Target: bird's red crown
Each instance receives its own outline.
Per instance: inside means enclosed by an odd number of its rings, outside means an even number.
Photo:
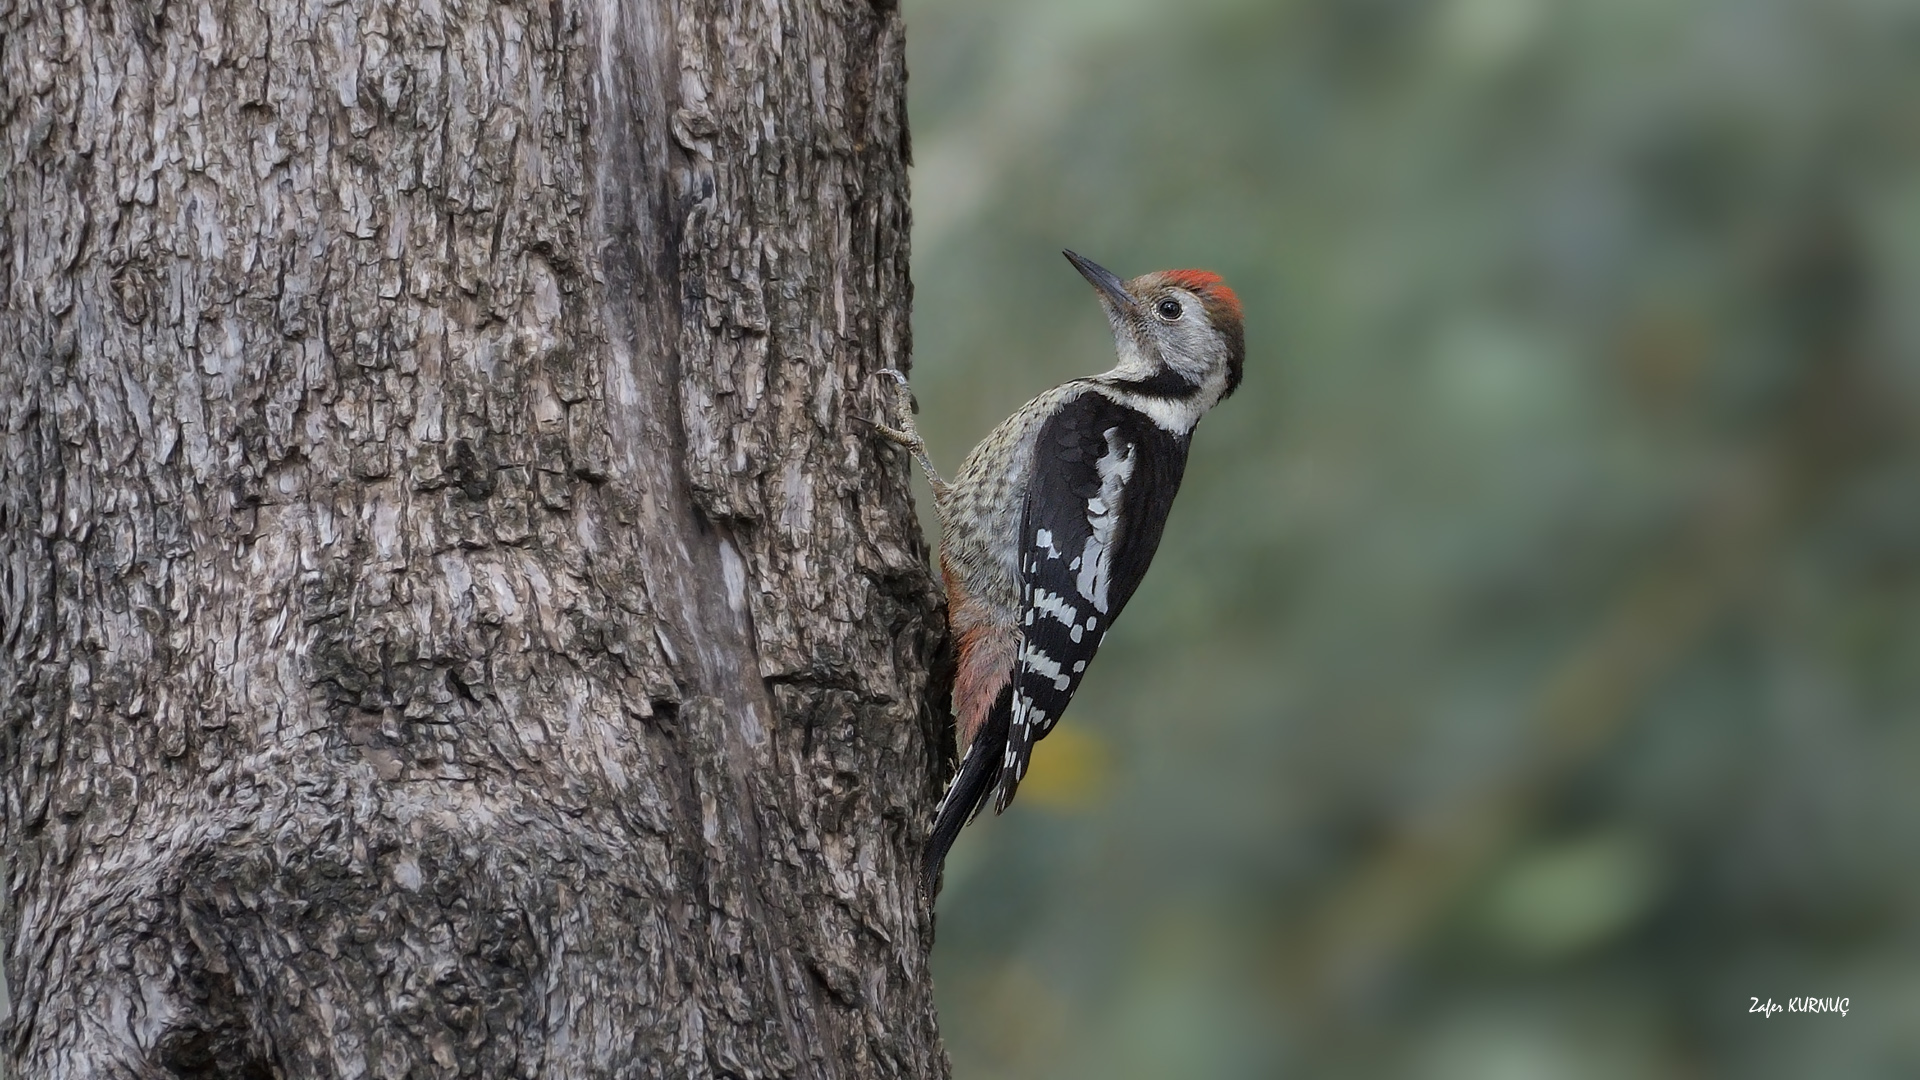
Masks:
[[[1225,284],[1220,276],[1209,271],[1194,269],[1166,271],[1163,279],[1168,283],[1195,293],[1209,308],[1221,313],[1229,314],[1236,322],[1242,319],[1241,304],[1233,290]]]

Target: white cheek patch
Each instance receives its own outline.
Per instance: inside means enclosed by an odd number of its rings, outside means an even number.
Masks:
[[[1100,493],[1088,500],[1088,519],[1092,534],[1088,539],[1080,559],[1076,588],[1101,614],[1109,611],[1108,595],[1111,578],[1111,557],[1118,524],[1116,507],[1135,466],[1133,445],[1122,443],[1114,427],[1105,432],[1108,450],[1095,464],[1101,483]]]

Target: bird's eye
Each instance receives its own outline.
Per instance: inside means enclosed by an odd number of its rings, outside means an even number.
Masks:
[[[1160,301],[1156,307],[1156,312],[1161,319],[1168,322],[1176,321],[1181,317],[1183,310],[1182,305],[1176,299],[1168,298]]]

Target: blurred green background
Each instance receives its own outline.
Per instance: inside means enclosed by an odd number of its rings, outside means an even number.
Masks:
[[[967,830],[949,864],[934,961],[945,1034],[960,1078],[1395,1077],[1472,1080],[1610,1077],[1916,1077],[1920,1065],[1920,137],[1920,5],[1872,0],[1289,0],[907,0],[914,147],[916,386],[934,456],[947,471],[998,420],[1046,386],[1108,366],[1111,344],[1092,293],[1057,252],[1068,245],[1125,275],[1187,265],[1221,271],[1246,302],[1249,350],[1245,388],[1203,423],[1159,558],[1008,814]],[[1749,1015],[1750,998],[1849,997],[1849,1016]]]

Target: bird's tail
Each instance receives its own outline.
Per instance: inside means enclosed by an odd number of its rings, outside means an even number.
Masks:
[[[921,883],[923,893],[930,898],[936,893],[944,860],[962,828],[984,808],[1000,774],[1010,730],[1013,691],[1011,682],[1003,690],[970,744],[937,810],[934,827],[926,850]]]

